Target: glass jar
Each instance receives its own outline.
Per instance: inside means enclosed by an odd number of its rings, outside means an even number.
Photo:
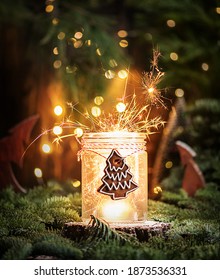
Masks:
[[[118,222],[123,223],[142,222],[146,221],[148,193],[147,178],[148,171],[147,166],[147,162],[146,141],[145,143],[146,134],[133,132],[100,132],[96,133],[84,133],[82,140],[82,148],[80,152],[82,162],[81,166],[82,170],[82,217],[83,221],[89,221],[91,214],[110,223],[114,223]]]

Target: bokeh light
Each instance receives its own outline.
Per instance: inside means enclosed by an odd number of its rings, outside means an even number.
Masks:
[[[184,90],[180,88],[177,88],[175,91],[176,98],[177,97],[183,97],[184,95]]]
[[[128,74],[129,73],[125,70],[120,70],[118,73],[118,77],[122,79],[123,79],[127,78]]]
[[[125,111],[126,107],[126,106],[123,102],[119,102],[118,104],[117,102],[116,109],[117,111],[121,113]]]
[[[94,117],[99,117],[101,114],[101,109],[99,107],[95,106],[94,105],[91,109],[91,112]]]
[[[169,54],[171,55],[170,56],[171,60],[175,61],[179,60],[177,59],[179,58],[177,53],[173,52]]]
[[[42,145],[42,151],[47,154],[51,152],[51,146],[50,145],[45,143],[45,144]]]
[[[34,171],[34,175],[38,178],[42,178],[43,174],[41,169],[39,168],[35,168]]]
[[[174,20],[170,19],[168,21],[167,19],[167,23],[166,21],[168,27],[172,28],[176,26],[176,24]]]
[[[54,126],[53,128],[53,132],[55,135],[59,135],[62,134],[63,130],[62,127],[58,126]]]
[[[63,110],[62,106],[58,105],[54,107],[54,111],[55,115],[59,116],[62,115],[63,111]]]
[[[94,103],[99,106],[100,105],[104,102],[104,98],[101,96],[96,96],[94,99]]]
[[[81,128],[75,128],[74,131],[75,136],[79,138],[80,137],[83,135],[83,129]]]

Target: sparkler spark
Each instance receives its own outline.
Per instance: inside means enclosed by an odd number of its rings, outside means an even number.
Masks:
[[[158,105],[159,104],[165,107],[164,102],[163,103],[161,92],[162,94],[162,90],[158,89],[157,86],[161,81],[164,75],[164,72],[161,72],[158,66],[158,60],[161,55],[159,51],[154,49],[153,54],[153,58],[151,61],[150,71],[148,72],[144,72],[142,79],[143,94],[145,94],[147,102],[154,105]]]

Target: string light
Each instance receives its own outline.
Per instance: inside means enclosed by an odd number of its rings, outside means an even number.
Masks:
[[[162,188],[160,186],[156,186],[155,188],[154,186],[153,192],[156,194],[158,194],[162,192]]]
[[[42,170],[39,168],[35,168],[34,171],[35,176],[38,178],[42,178],[43,174],[42,175]]]
[[[202,63],[201,68],[203,69],[201,70],[208,71],[209,69],[209,65],[206,63]]]
[[[173,162],[171,161],[167,161],[165,164],[165,168],[169,169],[172,168],[173,164]]]
[[[54,111],[55,115],[59,116],[62,115],[63,111],[63,108],[59,105],[58,105],[54,107]]]
[[[96,53],[98,56],[102,56],[101,50],[98,48],[96,49]]]
[[[107,70],[105,73],[105,77],[108,79],[113,79],[115,76],[115,72],[111,70]]]
[[[99,106],[100,105],[104,102],[104,98],[101,96],[96,96],[94,99],[94,103]]]
[[[42,151],[47,154],[51,152],[51,148],[49,144],[43,144],[42,147]]]
[[[79,180],[73,180],[72,183],[73,187],[76,188],[80,187],[81,183]]]
[[[101,114],[101,109],[99,107],[95,106],[91,108],[91,112],[94,117],[99,117]]]
[[[124,38],[128,36],[128,32],[127,31],[122,29],[123,30],[119,30],[118,33],[117,33],[120,38]]]
[[[52,21],[53,26],[54,25],[58,25],[59,21],[59,19],[57,18],[53,18]]]
[[[118,73],[118,77],[122,79],[123,79],[127,78],[128,74],[129,73],[125,70],[120,70]]]
[[[59,69],[62,65],[62,61],[60,60],[55,60],[53,64],[53,66],[55,69]]]
[[[167,23],[166,21],[168,27],[172,28],[176,26],[176,24],[174,20],[170,19],[168,21],[167,19]]]
[[[59,40],[63,40],[65,38],[66,34],[65,33],[61,31],[61,32],[58,33],[57,37]]]
[[[87,46],[91,46],[92,45],[92,41],[89,39],[88,40],[87,39],[85,43]]]
[[[63,131],[62,127],[60,126],[54,126],[53,131],[54,134],[57,135],[61,135]]]
[[[115,59],[110,59],[109,64],[109,66],[113,68],[116,67],[117,67],[118,64],[117,63]]]
[[[58,55],[59,54],[58,49],[58,47],[54,47],[53,49],[53,53],[54,55]]]
[[[83,37],[83,33],[81,32],[76,32],[74,35],[75,38],[77,39],[81,39]]]
[[[116,106],[117,111],[121,113],[125,111],[126,107],[126,106],[123,102],[119,102]]]
[[[74,42],[73,45],[75,48],[79,48],[83,46],[83,44],[82,40],[78,40]]]
[[[178,54],[174,52],[170,53],[170,56],[171,60],[176,61],[178,60]]]
[[[180,88],[177,88],[175,91],[176,98],[177,97],[183,97],[184,95],[184,90]]]
[[[128,47],[128,41],[124,39],[120,41],[119,44],[122,48],[124,48]]]
[[[45,7],[45,11],[48,13],[50,13],[54,10],[54,6],[50,4]]]
[[[83,129],[78,127],[79,128],[75,128],[74,131],[75,136],[79,138],[80,137],[83,135]]]

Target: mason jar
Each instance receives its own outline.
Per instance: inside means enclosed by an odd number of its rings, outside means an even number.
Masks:
[[[97,218],[102,219],[110,223],[133,223],[146,221],[147,217],[148,185],[147,180],[148,171],[146,145],[146,134],[133,132],[99,132],[95,133],[85,133],[82,138],[81,149],[80,153],[81,159],[82,193],[82,221],[89,221],[92,214]]]

